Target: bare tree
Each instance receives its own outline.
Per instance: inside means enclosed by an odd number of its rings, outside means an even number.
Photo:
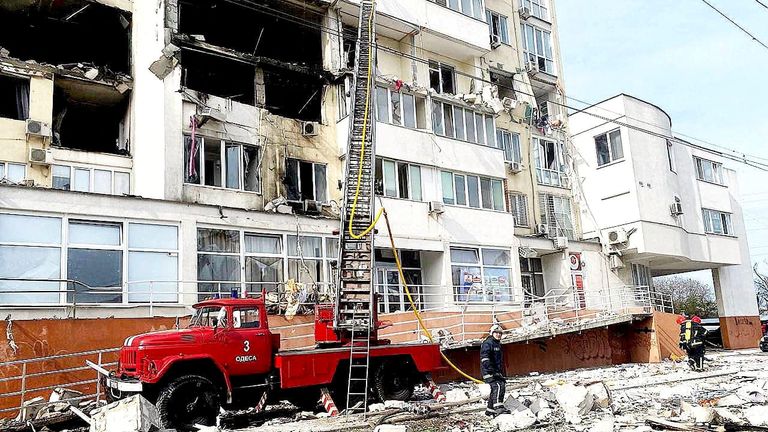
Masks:
[[[754,263],[753,270],[755,276],[754,281],[758,304],[759,310],[761,314],[768,312],[768,274],[762,273],[758,270],[758,265]]]
[[[678,276],[660,278],[654,279],[654,286],[657,291],[671,296],[676,313],[683,313],[688,316],[697,315],[703,318],[712,317],[717,317],[718,313],[713,288],[697,280],[690,278]]]

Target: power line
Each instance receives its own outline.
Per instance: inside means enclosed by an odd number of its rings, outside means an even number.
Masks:
[[[768,46],[743,27],[737,23],[732,19],[719,10],[706,0],[702,0],[704,3],[714,10],[723,17],[729,21],[743,32],[751,37],[755,41],[761,45],[768,50]]]
[[[702,146],[679,139],[673,135],[669,136],[665,134],[646,129],[586,111],[586,108],[578,108],[554,101],[547,101],[555,105],[579,112],[622,126],[660,138],[666,139],[687,146],[718,154],[722,157],[768,172],[768,163],[753,161],[751,156],[732,149],[712,144],[717,147],[742,155],[741,157],[727,154]],[[311,28],[320,30],[339,37],[345,38],[344,30],[340,31],[326,26],[320,23],[306,19],[257,3],[253,0],[223,0],[231,4],[238,5],[250,10],[261,12],[267,15]],[[460,71],[454,70],[457,75],[494,85],[500,88],[504,88],[520,94],[536,98],[535,94],[530,94],[490,80]],[[429,60],[415,55],[402,52],[373,42],[375,48],[398,56],[429,65]],[[460,64],[468,65],[485,73],[482,67],[469,63],[401,41],[402,45],[409,46],[428,53],[436,54]],[[520,84],[529,85],[533,88],[546,89],[533,83],[517,80]],[[304,10],[322,17],[326,17],[324,13],[310,9]],[[357,41],[357,35],[349,31],[346,36],[353,41]],[[640,119],[624,116],[628,119],[655,126]],[[332,17],[327,17],[330,21],[344,25],[341,21]],[[402,30],[380,24],[376,25],[401,32]],[[589,103],[563,95],[568,99],[576,100],[581,103],[587,104]],[[343,13],[354,17],[353,14],[341,11]],[[706,141],[691,137],[702,143]]]
[[[768,5],[767,5],[760,0],[754,0],[763,7],[767,9],[768,9]]]

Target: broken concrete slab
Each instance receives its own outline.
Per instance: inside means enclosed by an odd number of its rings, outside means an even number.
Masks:
[[[461,389],[452,389],[445,392],[446,400],[448,402],[459,402],[466,401],[470,399],[466,391]]]
[[[744,415],[748,423],[752,426],[768,426],[768,406],[753,406],[748,408],[744,411]]]
[[[579,424],[583,420],[580,418],[593,409],[594,405],[594,397],[585,386],[578,386],[567,383],[556,388],[555,394],[558,402],[565,414],[566,421],[572,424]]]
[[[595,404],[601,408],[608,408],[611,404],[612,401],[607,388],[603,382],[599,382],[587,386],[587,388],[594,398]]]
[[[731,407],[744,405],[746,401],[744,401],[735,394],[732,394],[719,399],[716,403],[716,406],[721,407]]]
[[[537,418],[530,410],[526,409],[521,411],[516,411],[510,414],[502,414],[496,417],[491,423],[497,427],[500,432],[512,431],[527,428],[536,423]]]
[[[744,422],[733,412],[726,408],[715,408],[715,417],[713,421],[714,423],[723,425],[730,424],[740,424]]]
[[[135,395],[97,409],[92,412],[90,432],[148,432],[160,427],[159,415],[156,407],[140,395]]]
[[[593,425],[589,430],[589,432],[613,432],[615,420],[613,417],[609,417],[600,420]]]

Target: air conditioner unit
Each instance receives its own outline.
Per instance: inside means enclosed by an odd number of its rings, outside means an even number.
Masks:
[[[553,243],[555,249],[559,250],[563,250],[568,248],[568,243],[569,239],[566,237],[564,237],[559,236],[552,239]]]
[[[525,7],[521,7],[518,11],[519,14],[521,19],[526,20],[531,16],[531,12],[529,8]]]
[[[226,122],[227,118],[226,114],[217,109],[209,107],[206,107],[201,110],[200,114],[195,115],[195,119],[197,123],[196,126],[201,127],[210,120],[214,120],[220,122]]]
[[[502,104],[505,109],[510,110],[514,109],[516,108],[518,104],[517,100],[508,97],[504,97],[502,100]]]
[[[303,136],[317,136],[319,128],[319,124],[320,123],[316,122],[305,121],[301,123],[302,133]]]
[[[671,205],[670,209],[672,217],[673,216],[678,216],[684,214],[684,213],[681,202],[676,202]]]
[[[537,227],[537,234],[542,235],[549,235],[549,226],[546,224],[538,224]]]
[[[53,161],[53,157],[51,149],[33,148],[29,148],[29,163],[36,165],[50,165]]]
[[[444,213],[445,209],[444,208],[444,203],[440,201],[430,201],[429,204],[429,212],[432,213],[436,214],[440,214]]]
[[[497,35],[491,35],[490,38],[491,39],[490,44],[492,49],[495,49],[501,46],[501,40],[499,36]]]
[[[49,138],[52,136],[52,132],[50,126],[46,123],[30,119],[26,119],[26,134],[29,135],[44,137]]]
[[[625,267],[624,263],[623,262],[618,254],[611,254],[609,258],[610,268],[613,270],[619,269]]]
[[[511,173],[519,173],[521,172],[523,167],[521,163],[520,162],[512,161],[508,161],[507,164],[508,168]]]
[[[314,200],[303,200],[303,210],[304,214],[320,214],[322,210],[322,202]]]
[[[608,231],[608,240],[609,244],[613,245],[627,243],[628,239],[627,231],[622,228],[619,228]]]

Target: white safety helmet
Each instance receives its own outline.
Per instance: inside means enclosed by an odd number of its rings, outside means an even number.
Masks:
[[[491,334],[491,335],[496,332],[504,333],[503,332],[503,330],[501,326],[497,324],[495,324],[490,327],[489,334]]]

